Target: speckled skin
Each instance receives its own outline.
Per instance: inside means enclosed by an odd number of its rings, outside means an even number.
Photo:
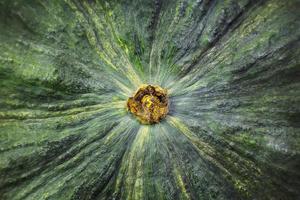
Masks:
[[[179,199],[208,200],[270,200],[296,200],[300,195],[300,127],[300,4],[297,0],[97,0],[0,0],[0,200],[95,200],[99,199],[144,200],[175,200]],[[168,90],[170,105],[169,115],[158,124],[149,126],[142,125],[126,111],[126,101],[141,84],[159,85]]]

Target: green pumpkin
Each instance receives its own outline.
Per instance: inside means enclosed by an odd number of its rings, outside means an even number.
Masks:
[[[124,200],[175,200],[179,199],[206,200],[265,199],[292,200],[300,197],[300,48],[300,4],[298,0],[76,0],[0,0],[0,200],[95,200],[99,199]],[[158,123],[148,125],[142,124],[126,109],[126,102],[142,84],[158,85],[168,91],[169,109],[167,116]]]

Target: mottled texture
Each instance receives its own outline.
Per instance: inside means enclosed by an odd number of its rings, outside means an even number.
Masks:
[[[97,199],[148,200],[169,199],[217,200],[254,199],[296,200],[300,195],[300,11],[300,2],[295,0],[72,0],[0,0],[0,200],[62,200]],[[159,85],[169,91],[170,110],[168,116],[156,125],[142,125],[126,111],[126,101],[141,84]]]

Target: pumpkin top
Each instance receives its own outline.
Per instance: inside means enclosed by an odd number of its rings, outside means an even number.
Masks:
[[[145,85],[141,85],[133,97],[130,97],[127,102],[127,107],[130,112],[135,115],[138,120],[143,124],[152,124],[157,123],[166,116],[169,110],[168,107],[168,103],[167,90],[162,88],[159,86]]]

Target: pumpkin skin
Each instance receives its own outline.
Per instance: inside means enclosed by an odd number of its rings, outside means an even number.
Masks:
[[[154,199],[231,199],[297,199],[300,195],[300,136],[299,132],[300,90],[300,31],[299,0],[270,0],[262,1],[240,0],[217,1],[213,0],[98,0],[57,0],[45,1],[1,0],[0,5],[0,199],[8,200],[77,199]],[[152,125],[142,125],[126,111],[126,101],[143,84],[158,85],[168,90],[170,106],[168,116],[159,123]]]

